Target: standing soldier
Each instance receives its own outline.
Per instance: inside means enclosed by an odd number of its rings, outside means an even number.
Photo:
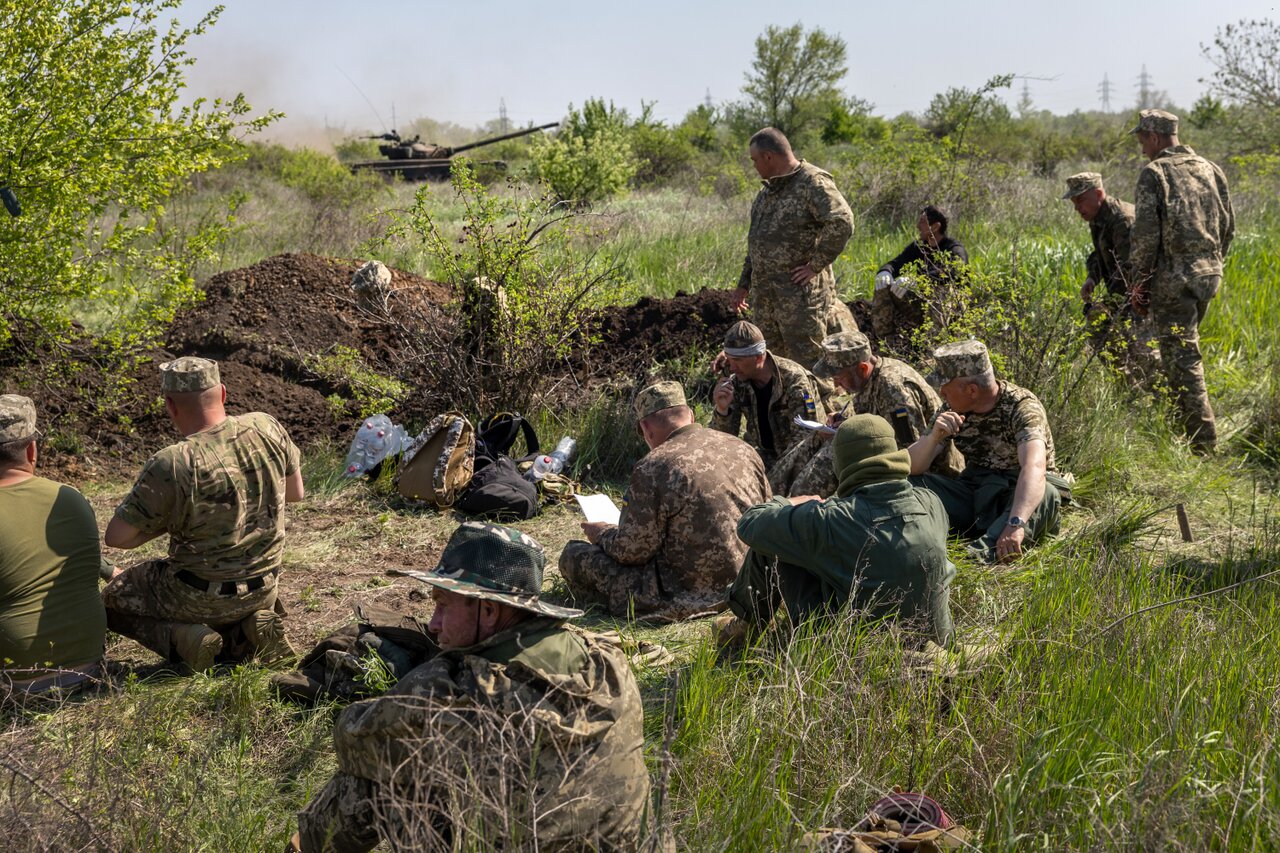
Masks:
[[[1208,401],[1197,329],[1220,285],[1224,260],[1234,233],[1234,217],[1223,170],[1178,141],[1178,117],[1160,110],[1142,110],[1139,124],[1131,132],[1137,134],[1143,154],[1152,161],[1141,170],[1137,187],[1130,256],[1135,280],[1130,295],[1135,309],[1144,312],[1149,308],[1159,341],[1162,364],[1193,450],[1203,453],[1212,452],[1217,442],[1214,414]]]
[[[713,397],[714,409],[710,424],[713,429],[737,436],[745,419],[745,442],[757,450],[768,470],[791,447],[809,436],[809,431],[795,423],[796,416],[812,421],[822,421],[826,415],[814,376],[800,364],[771,353],[759,328],[746,321],[739,321],[730,328],[724,339],[724,363],[731,374],[718,382]]]
[[[1101,174],[1084,172],[1067,177],[1067,190],[1062,199],[1071,201],[1076,211],[1089,225],[1093,249],[1086,261],[1087,277],[1080,290],[1091,346],[1107,361],[1135,379],[1145,381],[1153,377],[1155,352],[1147,343],[1151,340],[1150,323],[1136,313],[1129,302],[1130,268],[1130,241],[1134,218],[1134,206],[1106,194]]]
[[[738,519],[747,508],[767,500],[771,493],[760,457],[738,438],[696,424],[679,383],[666,381],[642,389],[635,403],[639,427],[650,452],[634,466],[619,523],[585,522],[581,525],[588,541],[569,541],[560,554],[559,571],[576,597],[603,604],[611,615],[625,616],[630,613],[671,620],[724,604],[724,589],[736,576],[748,549],[735,532]]]
[[[857,328],[855,319],[837,294],[831,265],[842,252],[853,231],[852,213],[829,173],[795,157],[786,136],[772,126],[759,131],[750,139],[749,154],[764,184],[752,204],[747,254],[737,288],[733,293],[735,309],[747,307],[748,291],[753,297],[756,322],[776,353],[808,366],[818,358],[818,343],[829,334]]]

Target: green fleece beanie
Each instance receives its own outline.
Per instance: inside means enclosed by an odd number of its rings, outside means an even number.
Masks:
[[[910,458],[906,450],[898,450],[891,426],[885,419],[876,415],[862,414],[848,418],[840,425],[833,439],[834,468],[838,481],[837,496],[844,497],[863,486],[907,478],[910,472]]]

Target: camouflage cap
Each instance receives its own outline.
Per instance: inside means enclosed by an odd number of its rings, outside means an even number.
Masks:
[[[0,395],[0,444],[4,444],[29,440],[37,435],[35,405],[30,398],[15,394]]]
[[[1070,176],[1066,179],[1067,191],[1062,197],[1063,200],[1071,199],[1093,189],[1103,188],[1102,176],[1095,172],[1082,172]]]
[[[160,365],[162,391],[166,393],[182,393],[202,391],[220,385],[220,375],[217,363],[211,360],[197,357],[182,357]]]
[[[743,358],[764,354],[767,348],[767,344],[762,332],[756,325],[744,320],[735,323],[730,327],[725,336],[723,346],[724,353],[730,357]]]
[[[1166,111],[1157,109],[1145,109],[1140,112],[1140,118],[1138,124],[1129,133],[1134,134],[1141,132],[1150,132],[1163,135],[1173,135],[1178,133],[1179,117]]]
[[[550,604],[540,600],[545,564],[545,554],[542,546],[529,536],[516,529],[486,522],[468,521],[461,524],[450,537],[435,569],[428,573],[394,569],[391,574],[410,577],[429,585],[472,598],[493,601],[538,614],[564,619],[581,616],[583,611]]]
[[[825,379],[831,378],[842,370],[870,360],[872,355],[869,339],[862,331],[854,330],[827,336],[820,344],[821,355],[813,367],[814,376]]]
[[[935,366],[928,378],[929,383],[935,387],[939,387],[954,379],[979,375],[992,371],[992,366],[987,348],[981,341],[967,340],[943,345],[933,351]]]
[[[668,408],[688,405],[681,384],[674,381],[662,381],[642,389],[635,398],[635,408],[637,419],[641,420],[657,412]]]

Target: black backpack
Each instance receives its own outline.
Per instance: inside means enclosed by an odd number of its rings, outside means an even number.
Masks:
[[[517,413],[499,413],[483,420],[477,429],[474,471],[470,484],[457,500],[455,508],[465,513],[493,520],[517,520],[533,518],[540,510],[537,487],[521,475],[514,460],[508,454],[518,437],[523,434],[527,456],[537,455],[540,447],[536,433],[530,423]]]

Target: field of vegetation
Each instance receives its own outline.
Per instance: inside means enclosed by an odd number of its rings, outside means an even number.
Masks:
[[[976,565],[957,543],[953,597],[960,647],[932,667],[905,656],[894,632],[850,614],[781,645],[767,640],[740,661],[718,661],[707,621],[660,627],[587,615],[584,626],[666,645],[675,661],[638,670],[646,708],[646,747],[655,789],[655,833],[688,850],[793,850],[806,830],[856,824],[870,804],[895,786],[929,794],[972,833],[977,850],[1273,850],[1280,831],[1280,652],[1276,579],[1280,564],[1280,349],[1274,316],[1280,303],[1280,171],[1275,154],[1246,146],[1224,105],[1209,99],[1183,140],[1227,166],[1239,224],[1221,289],[1201,329],[1210,396],[1219,415],[1220,452],[1206,458],[1190,454],[1166,405],[1137,392],[1088,353],[1078,306],[1089,232],[1061,196],[1064,176],[1087,168],[1103,172],[1111,194],[1130,199],[1140,164],[1129,115],[1000,113],[986,92],[949,92],[924,117],[885,120],[843,101],[797,138],[799,154],[830,170],[855,210],[856,232],[834,269],[845,299],[869,298],[875,269],[913,237],[914,214],[925,202],[946,205],[973,261],[976,308],[966,326],[933,331],[935,342],[976,334],[990,343],[1001,374],[1037,392],[1049,411],[1060,467],[1076,475],[1075,499],[1059,535],[1012,566]],[[330,734],[336,705],[302,711],[275,698],[260,665],[186,678],[151,672],[154,656],[113,636],[111,686],[60,704],[0,710],[0,828],[6,849],[281,850],[304,806],[335,769]],[[197,280],[287,251],[380,261],[457,285],[458,261],[441,247],[475,252],[472,203],[492,203],[499,224],[540,198],[521,177],[553,178],[564,162],[523,142],[503,149],[512,171],[468,195],[443,184],[418,186],[353,175],[329,154],[253,145],[245,159],[192,176],[145,239],[180,246],[233,203],[236,215],[215,250],[190,255]],[[573,213],[588,227],[546,247],[555,269],[605,271],[587,299],[595,307],[736,283],[754,184],[735,117],[693,114],[678,128],[614,113],[601,102],[576,117],[584,134],[593,120],[625,135],[634,164],[606,178],[619,184]],[[341,478],[342,435],[308,449],[304,470],[308,499],[292,511],[282,584],[295,646],[306,647],[349,619],[352,603],[366,599],[425,614],[428,600],[386,569],[431,567],[457,519],[403,508],[380,484]],[[546,441],[567,433],[581,439],[573,474],[589,488],[619,494],[641,450],[617,396],[598,390],[552,404],[533,389],[528,410]],[[153,307],[145,286],[119,299],[76,297],[74,319],[107,338]],[[577,512],[559,506],[520,526],[546,546],[550,565],[579,528]],[[713,339],[682,358],[653,366],[653,372],[705,389]],[[131,483],[112,477],[79,483],[104,526]],[[549,598],[570,600],[552,569]],[[1179,533],[1177,506],[1189,518],[1190,542]]]

